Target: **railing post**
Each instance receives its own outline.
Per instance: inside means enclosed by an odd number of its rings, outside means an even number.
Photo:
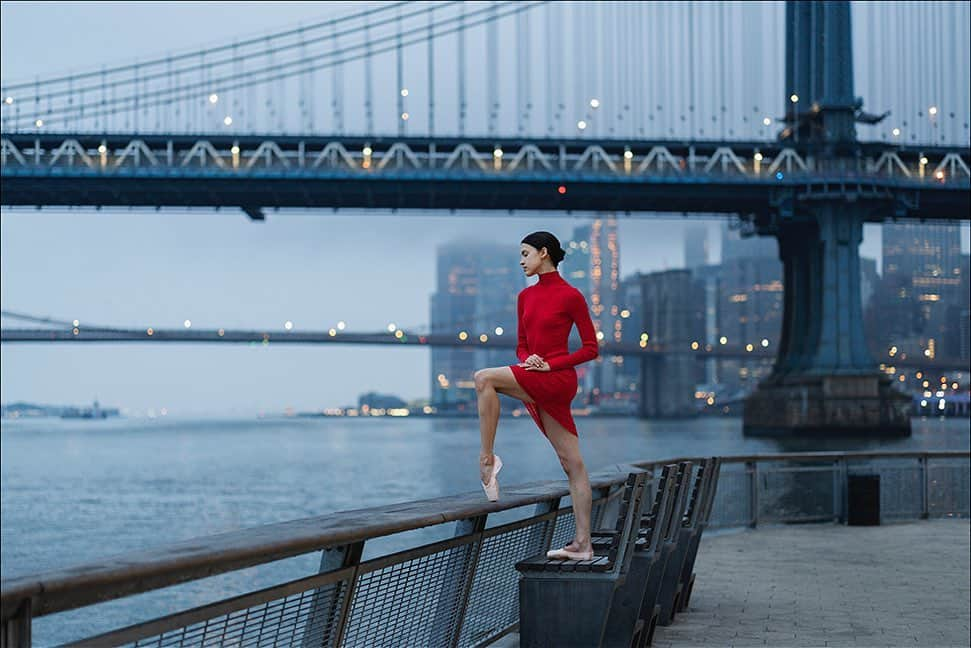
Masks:
[[[845,523],[846,510],[845,499],[846,471],[844,458],[834,459],[833,474],[833,508],[834,522],[839,523]]]
[[[307,648],[321,645],[324,630],[328,627],[332,627],[335,640],[333,645],[337,646],[342,643],[348,615],[353,598],[358,577],[356,568],[348,583],[341,582],[336,586],[337,592],[334,596],[330,596],[322,589],[315,590],[311,604],[308,622],[304,631],[303,646]],[[364,540],[346,545],[325,549],[322,553],[319,573],[325,573],[352,566],[359,565],[363,552]],[[337,596],[343,588],[343,597]]]
[[[453,585],[442,589],[438,604],[438,611],[433,627],[443,627],[449,620],[453,600],[455,603],[454,625],[451,626],[447,646],[456,647],[459,642],[469,598],[474,580],[482,544],[482,533],[485,529],[488,515],[482,515],[462,520],[457,523],[455,537],[473,534],[475,539],[466,546],[462,560],[452,569],[456,571],[445,580]]]
[[[549,520],[538,529],[534,531],[534,536],[530,538],[530,546],[538,546],[543,550],[549,550],[556,527],[558,516],[554,516],[551,520]],[[534,512],[534,516],[540,516],[558,510],[560,506],[561,498],[558,497],[536,504]]]
[[[750,476],[750,503],[752,511],[752,515],[749,526],[753,528],[757,527],[759,515],[759,496],[758,473],[758,465],[756,461],[746,461],[746,470]]]
[[[31,618],[31,599],[26,599],[20,606],[13,616],[3,622],[0,634],[0,648],[28,648],[32,645],[31,634],[32,623]]]
[[[921,519],[929,519],[929,473],[928,458],[926,453],[920,455],[918,459],[921,470]]]

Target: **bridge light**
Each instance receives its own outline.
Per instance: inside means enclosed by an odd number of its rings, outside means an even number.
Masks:
[[[79,325],[79,320],[75,319],[74,321],[73,319],[73,325],[74,327],[78,327]]]
[[[481,334],[479,337],[480,342],[484,343],[488,340],[488,336],[485,334]]]
[[[336,336],[337,333],[335,329],[334,328],[330,328],[328,334],[332,337]]]
[[[723,345],[727,344],[727,337],[723,336],[721,338],[720,336],[719,342],[722,346]]]
[[[395,331],[395,336],[397,339],[401,339],[404,335],[404,333],[402,330],[399,330]]]
[[[585,130],[587,126],[587,122],[583,120],[579,120],[577,123],[577,128],[580,130]]]
[[[784,174],[780,171],[778,171],[775,176],[777,180],[781,180],[784,178]]]
[[[923,166],[927,165],[929,161],[927,160],[929,159],[924,156],[922,156],[919,160],[920,165]]]
[[[337,328],[340,330],[344,330],[344,329],[346,325],[344,321],[339,321],[337,325]]]
[[[213,93],[209,95],[208,99],[211,104],[215,104],[218,102],[219,98],[217,94]]]
[[[926,407],[927,405],[927,401],[922,399],[921,402],[921,407]]]
[[[905,382],[906,378],[905,375],[900,375],[899,377],[899,381],[901,382]]]
[[[895,128],[892,129],[892,135],[896,137],[900,135],[900,129],[895,127]]]
[[[148,336],[152,336],[154,333],[154,332],[153,328],[149,327],[146,332]]]
[[[923,376],[922,372],[917,372],[914,376],[918,379],[922,379],[923,377]]]
[[[184,322],[184,327],[187,329],[191,328],[191,321],[187,319]]]
[[[562,195],[566,194],[567,192],[567,188],[563,185],[559,185],[557,189],[558,193]]]
[[[405,112],[404,111],[401,115],[401,120],[406,121],[409,119],[409,113]]]
[[[499,336],[500,336],[504,333],[504,329],[501,327],[496,327],[495,330],[495,334]]]
[[[935,177],[939,180],[943,180],[945,176],[943,171],[940,170],[935,173]]]
[[[39,128],[43,126],[43,120],[41,119],[37,119],[35,122],[35,126]]]
[[[466,331],[461,331],[458,336],[460,340],[465,341],[468,337],[468,335]]]
[[[763,160],[763,156],[760,152],[756,152],[754,155],[754,160],[760,162]]]
[[[12,96],[7,96],[6,98],[5,96],[4,103],[7,105],[11,105],[13,102],[14,101]]]
[[[771,123],[772,119],[768,117],[764,117],[766,118],[763,118],[762,122],[764,126],[769,126]]]
[[[100,144],[97,149],[99,154],[100,154],[104,155],[107,151],[107,147],[103,144]]]
[[[503,151],[500,147],[496,147],[493,152],[493,156],[497,159],[501,159],[503,155]]]
[[[693,350],[698,350],[699,346],[699,344],[697,341],[693,341],[691,344],[692,351]]]
[[[285,322],[284,327],[287,331],[292,330],[293,326],[293,322],[289,320]]]
[[[645,332],[644,332],[640,335],[640,339],[645,341],[649,340],[649,334]]]
[[[388,331],[390,332],[394,332],[396,329],[397,328],[395,323],[389,323],[387,327]]]
[[[769,340],[764,338],[763,338],[761,342],[762,347],[767,347],[769,344]]]
[[[936,115],[938,112],[938,108],[935,106],[930,106],[928,110],[929,114],[932,116]]]
[[[362,150],[362,154],[367,157],[371,156],[373,152],[371,147],[369,146],[365,146]]]
[[[625,309],[620,312],[620,316],[623,318],[629,318],[631,312],[627,309]]]
[[[953,382],[955,383],[952,383],[952,388],[953,390],[957,390],[959,388],[959,384],[957,382]]]
[[[594,98],[590,100],[589,104],[592,109],[598,109],[601,105],[599,100],[595,98]]]
[[[797,94],[793,93],[789,98],[792,103],[796,103],[800,100]]]
[[[604,333],[601,331],[597,331],[596,336],[596,337],[598,341],[602,341],[604,338]]]
[[[219,328],[221,329],[218,329],[217,334],[219,337],[223,337],[225,335],[225,331],[223,328]]]
[[[408,89],[406,88],[402,88],[400,91],[400,95],[403,97],[407,97],[409,93]]]
[[[231,148],[230,150],[233,156],[238,155],[239,155],[240,151],[240,150],[239,146],[234,144]]]
[[[224,125],[229,126],[233,123],[232,117],[227,115],[224,119],[223,121]]]
[[[630,160],[634,157],[632,152],[629,148],[625,148],[625,150],[623,154],[624,159],[626,160]]]
[[[745,348],[747,352],[752,352],[754,348],[752,344],[751,343],[747,343]]]

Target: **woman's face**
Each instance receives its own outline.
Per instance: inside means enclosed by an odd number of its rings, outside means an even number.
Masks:
[[[527,276],[532,276],[538,273],[543,267],[545,262],[549,262],[549,255],[545,247],[538,250],[534,247],[525,243],[521,243],[520,264]]]

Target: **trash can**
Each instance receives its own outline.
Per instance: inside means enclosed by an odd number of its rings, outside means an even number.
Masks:
[[[880,525],[880,475],[847,475],[847,494],[847,524],[853,526]]]

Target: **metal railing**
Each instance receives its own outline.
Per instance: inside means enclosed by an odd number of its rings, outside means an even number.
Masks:
[[[31,619],[81,608],[97,610],[94,604],[320,551],[319,572],[85,639],[76,645],[193,646],[216,645],[261,646],[379,646],[384,645],[479,646],[488,644],[519,627],[516,562],[567,542],[575,533],[571,507],[560,505],[568,490],[565,481],[552,481],[505,487],[501,502],[489,503],[478,493],[352,511],[241,530],[66,569],[2,582],[2,647],[31,645]],[[846,482],[849,474],[880,474],[881,512],[885,521],[971,515],[971,452],[822,452],[724,457],[709,526],[721,529],[762,524],[846,520]],[[594,495],[594,525],[607,519],[632,465],[653,472],[662,465],[695,457],[617,465],[590,476]],[[364,543],[381,537],[445,524],[455,524],[453,537],[363,561]],[[519,518],[488,527],[488,518],[507,512]]]

